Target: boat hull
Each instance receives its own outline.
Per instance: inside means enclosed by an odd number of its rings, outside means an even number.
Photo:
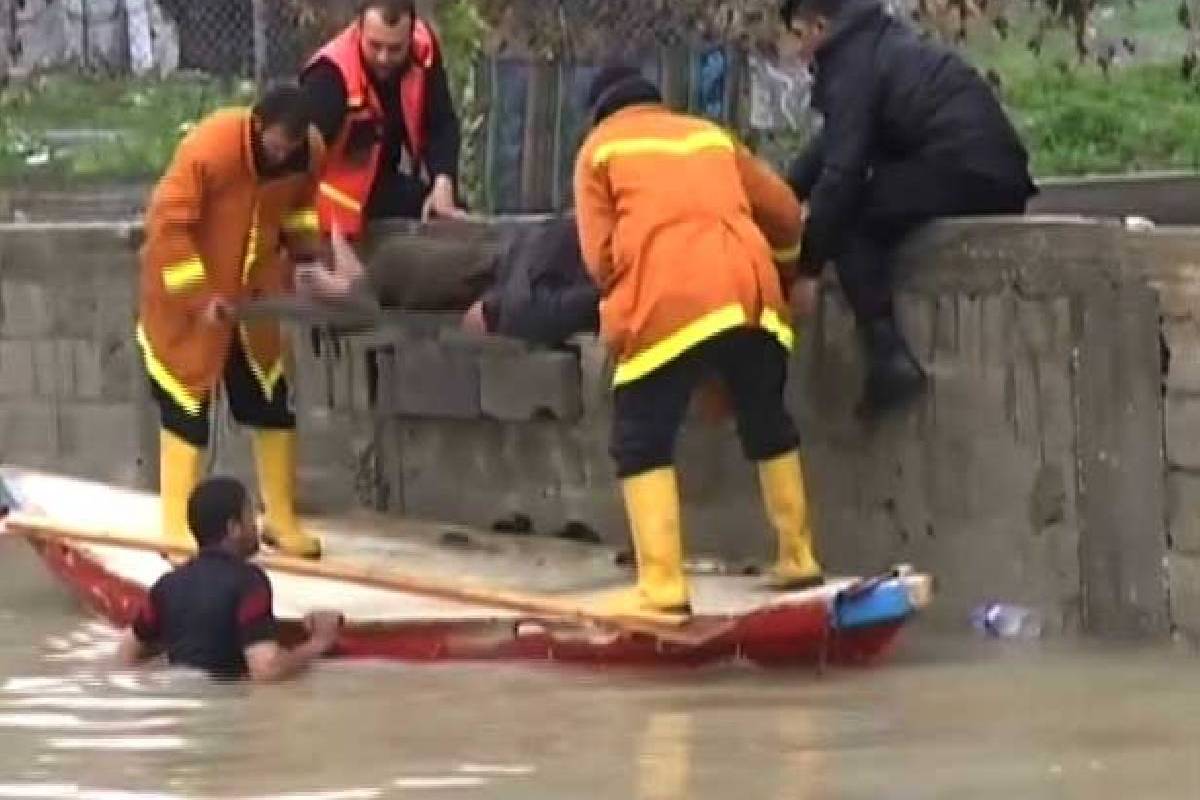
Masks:
[[[425,662],[507,660],[641,667],[662,666],[699,666],[712,663],[742,661],[770,667],[870,665],[886,655],[913,610],[901,610],[849,628],[839,627],[835,605],[815,598],[810,601],[774,605],[729,617],[729,629],[698,645],[667,643],[652,635],[631,633],[533,617],[408,619],[361,621],[349,620],[338,640],[335,657]],[[73,592],[86,607],[118,627],[129,625],[146,595],[147,587],[111,572],[93,552],[64,540],[29,540],[52,574]],[[296,641],[304,635],[300,621],[283,619],[285,640]]]

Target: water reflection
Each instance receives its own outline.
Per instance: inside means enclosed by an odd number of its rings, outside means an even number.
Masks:
[[[690,796],[688,792],[692,754],[692,717],[689,713],[673,712],[652,712],[646,719],[635,756],[637,785],[634,796],[640,800],[682,800]]]
[[[0,684],[0,799],[141,800],[361,800],[415,797],[493,800],[759,800],[805,800],[965,798],[1114,800],[1200,797],[1200,766],[1194,756],[1200,728],[1197,659],[1160,649],[1124,650],[1086,646],[1006,647],[993,643],[912,635],[889,665],[879,670],[815,673],[720,669],[649,674],[526,665],[413,666],[363,663],[326,664],[299,683],[273,687],[215,684],[197,675],[169,670],[110,672],[103,654],[114,632],[86,621],[35,562],[10,557],[15,550],[0,556]]]

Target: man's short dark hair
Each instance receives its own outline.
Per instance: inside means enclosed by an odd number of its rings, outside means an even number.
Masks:
[[[263,127],[282,126],[291,138],[298,140],[304,139],[313,120],[311,108],[303,92],[296,84],[285,83],[270,87],[263,93],[255,104],[253,110],[255,116]]]
[[[201,549],[218,545],[223,541],[228,533],[230,523],[240,521],[249,498],[249,494],[243,484],[235,478],[217,476],[204,480],[194,489],[189,498],[187,510],[188,524],[198,544]]]
[[[389,26],[396,26],[403,18],[415,19],[416,13],[416,5],[415,0],[363,0],[360,5],[359,13],[360,17],[368,11],[374,10],[379,12],[385,24]]]
[[[830,18],[835,17],[844,0],[783,0],[781,7],[781,15],[785,25],[790,25],[792,20],[797,14],[818,15]]]

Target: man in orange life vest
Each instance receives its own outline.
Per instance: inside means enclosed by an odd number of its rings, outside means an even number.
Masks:
[[[252,429],[260,490],[265,501],[267,535],[285,553],[312,558],[320,555],[320,543],[300,530],[293,508],[295,457],[295,419],[288,405],[288,386],[283,370],[283,338],[277,321],[236,321],[233,309],[244,300],[298,289],[322,297],[348,294],[351,279],[321,267],[293,272],[293,263],[314,260],[318,245],[313,154],[320,147],[299,87],[282,87],[269,91],[254,107],[221,109],[202,121],[180,144],[170,167],[157,186],[147,209],[141,269],[138,341],[161,417],[160,480],[164,536],[175,545],[194,546],[187,520],[187,499],[198,481],[210,433],[208,413],[216,386],[222,383],[234,418]]]
[[[416,16],[414,0],[364,0],[357,20],[315,54],[300,78],[327,150],[316,203],[323,231],[328,232],[335,222],[349,238],[359,238],[368,220],[387,217],[421,218],[462,216],[454,195],[460,146],[459,122],[454,110],[437,38],[428,24]]]

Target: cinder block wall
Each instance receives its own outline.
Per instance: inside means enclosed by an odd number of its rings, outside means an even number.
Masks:
[[[901,315],[915,347],[935,379],[929,397],[910,413],[866,431],[850,416],[861,374],[852,323],[835,289],[826,292],[818,316],[804,326],[788,395],[802,430],[819,545],[832,571],[861,573],[909,560],[937,574],[942,592],[933,616],[957,627],[969,606],[988,597],[1030,603],[1047,611],[1055,628],[1120,635],[1200,634],[1200,550],[1193,516],[1200,501],[1200,411],[1200,324],[1193,315],[1200,230],[1179,228],[1134,234],[1109,223],[1031,219],[943,223],[913,239],[902,254]],[[454,332],[402,324],[367,335],[337,337],[311,329],[294,331],[295,382],[302,430],[301,503],[312,510],[333,511],[364,503],[413,516],[485,524],[515,512],[525,513],[547,534],[569,521],[585,522],[615,544],[626,541],[625,525],[607,451],[609,416],[607,364],[603,347],[587,339],[566,353],[531,352],[510,342],[469,342]],[[0,225],[0,458],[124,484],[153,487],[157,460],[155,426],[133,344],[136,228],[112,225]],[[679,446],[689,550],[739,559],[769,557],[771,546],[752,467],[744,462],[731,427],[690,421]],[[246,440],[226,422],[219,427],[216,466],[251,476]],[[1172,354],[1164,383],[1160,334]]]

